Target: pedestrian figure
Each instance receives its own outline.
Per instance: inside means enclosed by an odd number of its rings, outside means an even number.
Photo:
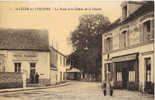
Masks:
[[[101,88],[103,89],[103,93],[105,97],[106,95],[106,83],[103,83]]]
[[[104,91],[103,89],[104,93],[104,96],[106,96],[106,83],[104,83]]]
[[[36,72],[35,77],[35,82],[38,83],[39,83],[39,76],[38,72]]]
[[[35,76],[33,72],[31,72],[30,75],[30,82],[33,83],[34,83],[35,79]]]
[[[113,96],[113,84],[111,80],[110,85],[110,96]]]

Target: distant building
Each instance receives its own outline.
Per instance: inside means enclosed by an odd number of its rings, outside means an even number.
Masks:
[[[70,80],[80,80],[81,78],[81,71],[78,69],[74,67],[72,67],[72,68],[67,70],[67,79]]]
[[[19,29],[0,29],[0,72],[13,72],[22,73],[26,74],[27,82],[30,82],[34,81],[34,75],[37,71],[39,74],[39,82],[42,84],[49,84],[50,80],[49,76],[50,72],[50,63],[49,49],[48,32],[43,30],[37,30]]]
[[[102,43],[103,47],[102,52],[102,80],[103,82],[109,80],[114,82],[114,87],[117,88],[129,89],[133,90],[146,91],[148,92],[153,91],[154,87],[154,2],[152,1],[144,1],[140,2],[136,1],[126,1],[121,4],[122,10],[122,17],[117,20],[108,27],[104,32],[102,36]]]
[[[51,74],[50,72],[51,82],[53,84],[58,83],[66,80],[66,72],[69,67],[68,67],[66,63],[67,59],[67,57],[63,54],[54,48],[52,47],[50,47],[50,60]]]

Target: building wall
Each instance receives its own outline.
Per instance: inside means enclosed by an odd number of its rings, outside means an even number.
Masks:
[[[51,69],[54,68],[58,69],[57,70],[56,74],[54,71],[51,71],[51,75],[58,77],[56,78],[57,80],[55,81],[59,82],[67,80],[66,79],[66,73],[68,66],[67,68],[66,61],[67,60],[66,56],[65,56],[61,53],[55,49],[53,48],[49,49],[51,50],[50,55],[50,59]],[[51,80],[52,82],[52,78],[51,76]]]
[[[55,70],[50,70],[50,83],[52,84],[56,84],[57,82],[57,73],[59,73]]]
[[[7,67],[7,54],[6,56],[7,52],[6,50],[2,50],[1,52],[0,50],[0,72],[5,72],[5,71]]]
[[[112,51],[118,50],[121,49],[120,46],[120,35],[123,31],[127,31],[128,33],[128,39],[127,43],[128,41],[127,45],[128,47],[133,46],[137,44],[141,43],[142,35],[141,37],[142,33],[141,31],[142,31],[141,25],[145,20],[149,20],[150,18],[152,21],[154,14],[153,16],[153,12],[149,12],[151,13],[148,13],[144,16],[142,16],[126,24],[120,26],[114,29],[109,31],[102,36],[103,42],[102,40],[103,47],[102,45],[103,49],[103,53],[105,52],[104,43],[106,38],[110,36],[111,38],[112,36]],[[111,34],[113,35],[110,35]]]
[[[36,63],[36,72],[38,72],[40,76],[39,77],[40,80],[49,80],[50,70],[49,54],[49,52],[45,52],[33,51],[25,51],[13,50],[9,50],[7,51],[1,51],[0,53],[1,53],[5,54],[6,58],[6,62],[7,62],[5,70],[5,72],[15,72],[15,67],[14,63],[21,63],[21,72],[25,73],[26,74],[26,78],[29,79],[30,77],[30,63]]]
[[[66,65],[66,57],[62,56],[63,55],[58,55],[58,82],[64,81],[66,78],[65,79],[66,76],[65,75],[67,66]]]
[[[114,57],[116,57],[131,54],[137,53],[139,54],[138,58],[139,78],[139,82],[140,88],[143,88],[144,90],[146,74],[145,69],[146,71],[144,60],[146,57],[150,57],[151,59],[151,82],[154,83],[154,56],[153,58],[154,50],[154,44],[153,40],[145,41],[142,39],[145,38],[143,34],[143,28],[142,26],[143,22],[148,21],[146,20],[151,20],[151,28],[150,32],[154,34],[154,22],[154,16],[153,12],[150,12],[131,21],[125,24],[118,26],[115,28],[107,32],[102,35],[102,72],[102,82],[104,81],[106,76],[105,75],[105,63],[110,63],[113,61],[107,61],[107,59],[111,59]],[[123,31],[127,31],[127,46],[124,48],[122,48],[120,40],[120,35]],[[106,46],[104,45],[107,45],[105,40],[107,37],[111,37],[112,39],[112,50],[107,52],[106,50],[105,52]],[[130,78],[134,76],[130,75]],[[130,73],[131,75],[131,72]]]

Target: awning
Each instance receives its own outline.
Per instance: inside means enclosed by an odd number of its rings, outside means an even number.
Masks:
[[[124,61],[135,60],[137,58],[137,54],[130,54],[132,55],[127,55],[118,57],[114,57],[112,58],[112,62],[120,62]]]
[[[80,72],[80,70],[76,68],[73,68],[67,71],[68,72]]]

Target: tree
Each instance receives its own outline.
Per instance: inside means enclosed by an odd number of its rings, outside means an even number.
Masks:
[[[101,56],[102,40],[101,35],[103,31],[110,23],[109,19],[103,15],[101,14],[91,14],[87,15],[83,15],[79,18],[79,22],[80,22],[76,29],[71,33],[71,37],[70,39],[72,43],[72,45],[75,51],[69,55],[68,59],[71,63],[71,66],[78,68],[84,72],[92,74],[94,73],[97,74],[101,72]]]

